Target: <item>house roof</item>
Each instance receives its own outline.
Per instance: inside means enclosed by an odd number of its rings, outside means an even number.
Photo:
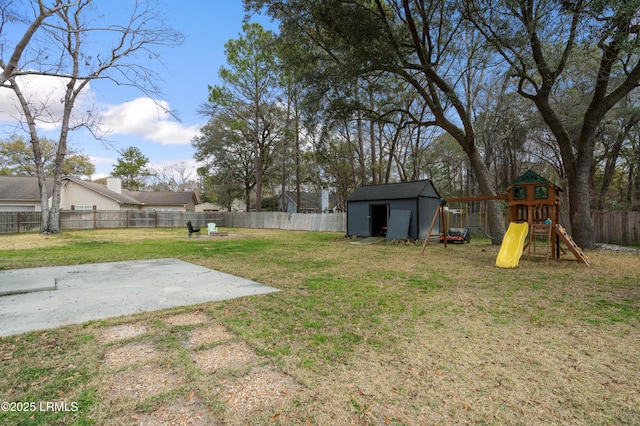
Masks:
[[[126,204],[140,205],[145,204],[126,193],[129,191],[124,191],[121,193],[117,193],[109,189],[104,185],[71,177],[67,177],[63,179],[69,181],[84,187],[106,197],[114,200],[121,203]]]
[[[300,209],[320,209],[320,199],[318,194],[314,194],[306,192],[300,192]],[[297,193],[292,191],[287,191],[285,194],[287,200],[295,205],[297,202]]]
[[[192,203],[197,204],[197,196],[192,192],[137,192],[124,190],[120,193],[110,190],[104,185],[71,177],[66,177],[62,180],[81,186],[101,195],[123,204],[142,205],[183,206]],[[32,176],[17,177],[13,176],[0,176],[0,200],[17,201],[40,201],[40,194],[37,178]],[[49,193],[52,191],[53,183],[53,178],[47,178],[47,186]]]
[[[302,210],[319,210],[322,208],[321,201],[321,194],[316,193],[304,192],[300,192],[300,204],[299,208]],[[294,205],[297,205],[297,192],[293,191],[285,191],[285,202],[290,202]],[[329,193],[329,205],[334,207],[337,203],[335,194]],[[282,195],[278,196],[278,201],[282,200]]]
[[[21,201],[40,201],[40,191],[37,177],[31,176],[0,176],[0,200]],[[46,181],[48,195],[51,194],[53,187],[53,178],[47,178]]]
[[[145,205],[155,205],[170,206],[168,205],[183,206],[192,203],[197,204],[197,198],[193,192],[140,192],[123,190],[123,193],[126,193],[140,202]]]
[[[440,198],[440,197],[431,180],[421,180],[417,181],[405,182],[377,185],[366,185],[358,188],[347,198],[347,202],[358,201],[385,200],[396,199],[409,199],[421,197],[429,197]]]

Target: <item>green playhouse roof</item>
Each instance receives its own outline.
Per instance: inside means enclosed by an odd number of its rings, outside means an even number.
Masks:
[[[515,181],[514,180],[513,185],[515,185],[525,183],[550,183],[548,180],[540,176],[534,172],[530,170],[526,172]]]

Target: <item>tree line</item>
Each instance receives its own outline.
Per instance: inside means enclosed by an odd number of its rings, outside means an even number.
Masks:
[[[280,25],[277,36],[255,24],[246,24],[243,36],[226,44],[228,66],[220,70],[221,86],[209,87],[209,101],[202,110],[211,116],[202,136],[193,141],[200,159],[208,165],[199,172],[215,186],[220,196],[256,193],[255,209],[260,209],[263,189],[332,187],[343,200],[358,185],[431,178],[444,196],[500,194],[528,168],[564,187],[574,240],[584,248],[595,248],[591,209],[637,209],[640,205],[637,87],[640,81],[639,1],[469,0],[437,0],[422,2],[406,0],[245,0],[246,10],[265,13]],[[499,202],[489,202],[489,232],[498,243],[504,231]]]

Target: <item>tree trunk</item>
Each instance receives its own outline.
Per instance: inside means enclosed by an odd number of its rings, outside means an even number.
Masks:
[[[376,150],[376,140],[375,121],[372,119],[370,119],[370,139],[371,161],[371,168],[372,184],[376,186],[379,182],[378,177],[378,163]],[[374,93],[371,87],[369,87],[369,93],[370,107],[373,112],[375,109]]]
[[[360,184],[365,185],[368,183],[366,171],[366,167],[364,151],[363,133],[362,124],[362,113],[359,109],[357,112],[357,135],[359,155],[359,169],[361,181]]]
[[[295,144],[295,176],[296,184],[295,182],[296,196],[296,213],[300,213],[301,199],[301,162],[300,139],[300,118],[298,97],[298,93],[296,90],[294,97],[294,112]]]
[[[590,211],[590,203],[588,177],[588,173],[583,172],[568,177],[569,193],[569,208],[572,238],[582,249],[595,249],[594,227]]]
[[[476,149],[467,150],[467,155],[470,162],[470,165],[477,180],[481,195],[496,195],[495,189],[491,184],[490,173],[482,157]],[[487,202],[489,234],[493,245],[500,245],[505,233],[501,206],[499,200],[491,200]]]

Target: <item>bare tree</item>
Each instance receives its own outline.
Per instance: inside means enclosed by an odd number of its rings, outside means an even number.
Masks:
[[[150,182],[146,188],[156,191],[172,191],[185,192],[197,190],[197,183],[195,179],[196,175],[196,170],[185,162],[183,161],[176,163],[168,164],[151,168],[151,172]]]
[[[154,0],[136,0],[129,12],[122,8],[118,8],[118,18],[103,14],[93,0],[64,1],[56,0],[53,6],[47,6],[43,0],[30,0],[31,18],[14,19],[19,15],[17,5],[3,3],[1,13],[0,36],[4,36],[6,25],[13,24],[15,28],[23,28],[16,23],[28,23],[23,36],[13,49],[3,44],[0,52],[12,51],[7,62],[0,58],[2,73],[0,88],[12,90],[19,102],[23,122],[30,137],[40,188],[42,211],[42,233],[59,233],[60,191],[69,132],[83,128],[87,129],[99,139],[100,116],[91,109],[79,114],[77,105],[92,81],[100,79],[113,81],[117,84],[135,87],[150,96],[159,94],[159,75],[143,63],[159,58],[153,50],[160,46],[175,46],[182,42],[183,36],[167,25]],[[54,168],[54,183],[52,194],[47,193],[38,124],[43,121],[56,124],[59,130]],[[28,80],[33,76],[52,79],[63,86],[63,95],[56,108],[28,92]]]

